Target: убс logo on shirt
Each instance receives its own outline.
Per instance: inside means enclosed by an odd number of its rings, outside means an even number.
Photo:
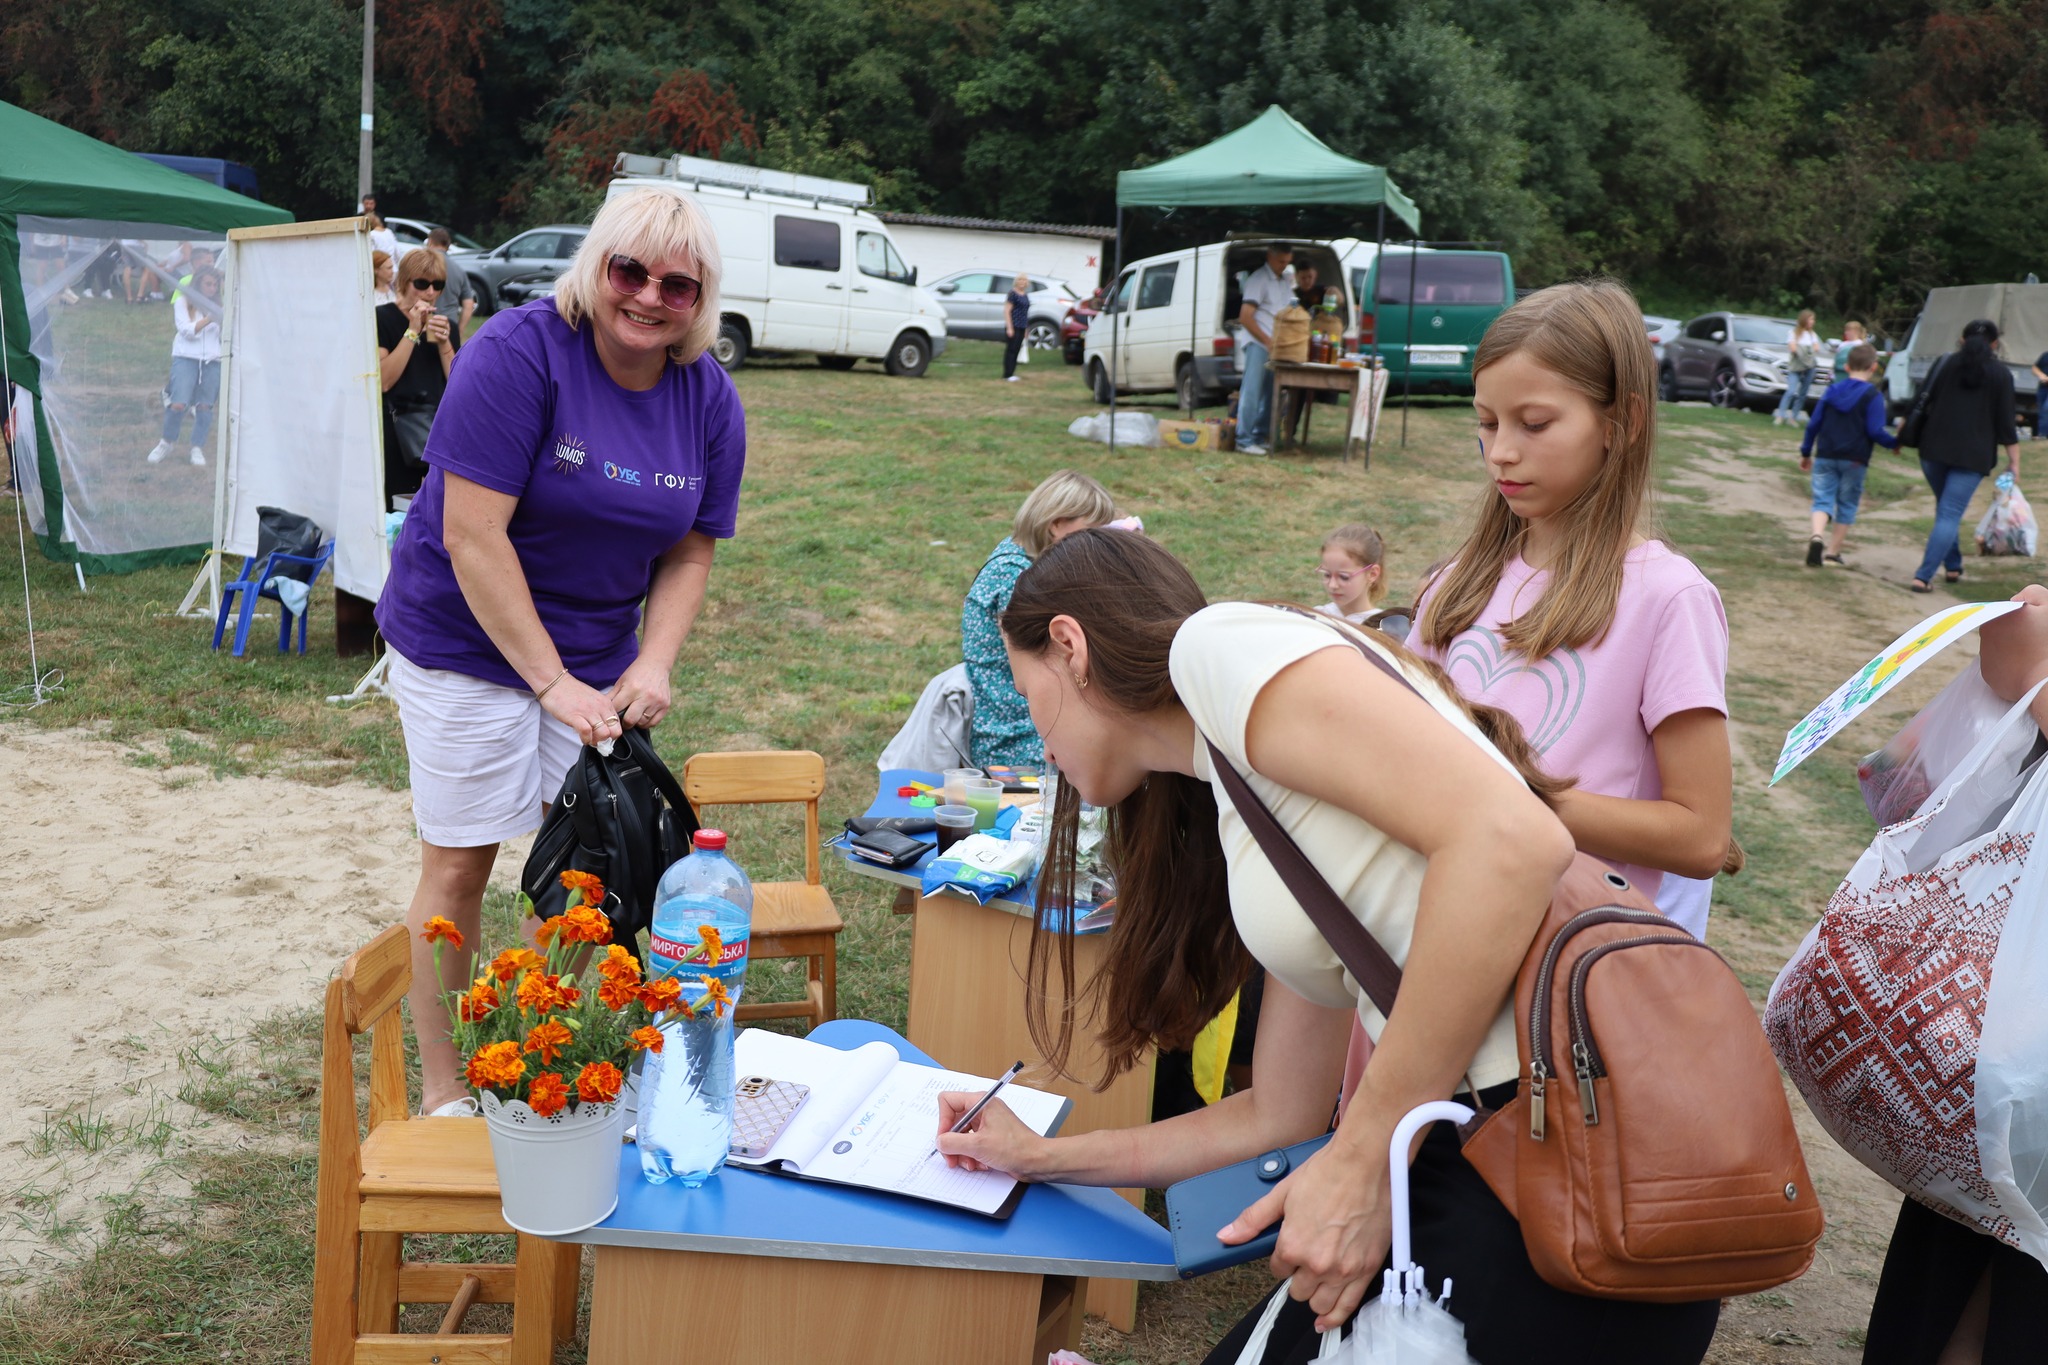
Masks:
[[[564,432],[558,439],[553,452],[554,466],[557,472],[569,473],[585,465],[587,451],[582,441],[570,434]]]

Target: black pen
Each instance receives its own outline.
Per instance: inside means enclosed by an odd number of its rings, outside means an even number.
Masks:
[[[1019,1059],[1001,1076],[981,1098],[948,1129],[948,1133],[960,1133],[972,1122],[997,1095],[1009,1083],[1024,1069],[1025,1063]],[[939,1155],[938,1150],[935,1146],[931,1155]]]

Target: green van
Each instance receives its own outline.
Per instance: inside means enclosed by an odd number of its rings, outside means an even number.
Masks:
[[[1491,251],[1386,248],[1369,262],[1352,268],[1353,293],[1360,301],[1360,346],[1376,351],[1391,373],[1391,392],[1407,383],[1418,393],[1472,393],[1472,359],[1483,334],[1515,299],[1514,275],[1508,254]]]

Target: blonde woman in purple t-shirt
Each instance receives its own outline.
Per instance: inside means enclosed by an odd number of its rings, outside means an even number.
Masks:
[[[452,920],[474,952],[482,897],[500,841],[535,829],[581,747],[659,723],[671,707],[670,675],[703,601],[716,540],[732,536],[745,451],[744,417],[732,381],[706,352],[718,328],[719,245],[706,219],[687,198],[650,188],[617,196],[602,208],[553,298],[498,313],[459,352],[424,452],[429,472],[406,517],[378,610],[407,749],[423,870],[406,919],[415,936],[411,1005],[422,1056],[424,1113],[471,1112],[439,995],[471,977],[471,953],[445,953],[441,980],[419,932],[433,915]]]

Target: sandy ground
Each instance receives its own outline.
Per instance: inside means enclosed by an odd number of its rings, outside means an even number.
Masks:
[[[279,1008],[315,1003],[337,961],[401,915],[416,876],[415,847],[408,796],[349,783],[317,788],[283,778],[216,778],[202,770],[139,768],[135,751],[79,735],[0,726],[0,788],[10,792],[12,817],[0,827],[0,875],[11,890],[0,910],[0,975],[16,985],[0,1040],[0,1283],[57,1262],[98,1228],[111,1202],[136,1193],[149,1202],[180,1197],[177,1154],[187,1142],[228,1143],[248,1140],[177,1103],[183,1053],[219,1051]]]

